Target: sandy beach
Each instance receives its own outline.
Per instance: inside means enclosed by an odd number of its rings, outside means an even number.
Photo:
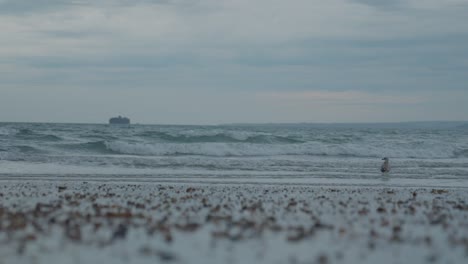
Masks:
[[[157,183],[106,183],[90,181],[29,181],[1,180],[0,188],[0,264],[15,263],[377,263],[464,263],[468,258],[468,193],[465,188],[363,187],[349,186],[258,184]]]

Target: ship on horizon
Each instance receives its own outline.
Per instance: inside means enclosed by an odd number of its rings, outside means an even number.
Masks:
[[[114,117],[109,119],[109,124],[130,124],[130,119],[126,117],[118,116],[119,117]]]

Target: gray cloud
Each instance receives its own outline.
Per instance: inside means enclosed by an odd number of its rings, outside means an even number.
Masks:
[[[335,0],[331,1],[299,0],[294,3],[277,0],[240,1],[184,0],[105,0],[97,1],[35,0],[0,0],[0,118],[12,120],[7,113],[15,113],[24,120],[38,112],[15,107],[28,93],[41,99],[37,106],[47,104],[51,112],[60,107],[50,95],[65,101],[79,113],[79,104],[67,98],[67,94],[77,94],[72,98],[87,101],[87,94],[93,94],[94,112],[107,116],[99,106],[105,105],[118,111],[118,104],[109,103],[109,99],[125,104],[123,97],[132,98],[127,105],[149,123],[152,117],[143,113],[161,111],[177,105],[180,114],[172,116],[173,122],[184,122],[191,119],[183,117],[194,111],[198,105],[206,105],[203,117],[196,122],[235,121],[241,122],[246,113],[236,116],[235,105],[241,105],[246,109],[260,113],[256,121],[274,120],[280,115],[284,120],[293,115],[296,121],[307,117],[307,112],[319,111],[314,100],[302,100],[299,107],[293,107],[296,101],[278,102],[265,95],[278,92],[288,98],[315,91],[319,94],[363,94],[366,101],[372,98],[416,98],[428,93],[445,94],[443,102],[411,100],[405,106],[409,116],[424,117],[425,112],[435,116],[450,119],[460,115],[460,110],[439,112],[431,109],[431,104],[438,106],[433,109],[451,109],[455,104],[468,112],[468,107],[461,102],[467,99],[459,94],[467,89],[468,53],[468,6],[461,0],[455,0],[442,4],[437,1],[397,1]],[[334,121],[340,112],[355,111],[362,100],[350,102],[355,107],[348,109],[335,100],[330,106],[329,121]],[[385,108],[368,103],[370,116],[392,110],[391,100],[387,100]],[[210,117],[208,105],[230,105]],[[181,104],[178,95],[183,95],[184,99]],[[222,116],[230,116],[231,120],[224,120]],[[450,105],[450,99],[459,103]],[[75,121],[83,117],[77,114]],[[395,113],[386,116],[398,117]]]
[[[31,84],[44,82],[66,84],[72,80],[75,85],[90,85],[99,76],[99,86],[127,86],[134,84],[149,86],[153,83],[162,84],[167,87],[218,87],[218,89],[264,89],[282,89],[286,88],[296,90],[318,88],[336,90],[345,90],[349,89],[364,90],[368,89],[379,90],[389,89],[403,91],[408,89],[417,90],[429,90],[442,86],[446,89],[465,89],[467,61],[462,59],[468,57],[468,35],[442,35],[437,36],[414,38],[404,38],[393,40],[321,40],[313,39],[266,47],[261,45],[246,47],[229,48],[231,55],[227,57],[211,56],[199,48],[186,49],[160,53],[145,49],[141,51],[130,49],[96,55],[78,56],[68,54],[4,57],[2,61],[41,71],[43,75],[29,80]],[[69,76],[62,78],[54,77],[54,72],[61,72],[60,76]],[[74,73],[79,73],[83,78],[73,78]],[[114,72],[119,72],[117,77]]]
[[[406,1],[402,0],[351,0],[351,1],[370,6],[375,8],[384,9],[394,9],[403,7],[405,5]]]
[[[98,7],[127,6],[160,4],[169,5],[192,5],[198,1],[172,0],[93,0],[95,1],[89,0],[0,0],[0,14],[15,15],[22,15],[37,12],[59,11],[63,9],[77,7]]]
[[[89,4],[89,1],[83,0],[37,0],[33,1],[27,0],[4,0],[0,2],[0,14],[8,14],[12,15],[19,14],[26,14],[32,12],[45,11],[49,11],[69,7],[87,5]]]
[[[413,10],[424,9],[438,9],[442,7],[460,7],[468,5],[468,1],[462,0],[452,0],[448,1],[432,0],[348,0],[353,2],[369,6],[380,10],[397,11],[401,11],[405,9]]]
[[[62,39],[60,38],[71,39],[76,39],[94,37],[102,37],[108,35],[108,36],[112,34],[112,33],[104,31],[92,30],[46,30],[42,31],[39,31],[35,33],[44,35],[43,36],[43,37],[50,38],[57,38]]]

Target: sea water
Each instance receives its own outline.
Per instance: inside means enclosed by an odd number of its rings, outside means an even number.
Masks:
[[[229,125],[207,126],[134,125],[52,124],[32,123],[0,123],[0,179],[59,180],[143,181],[181,181],[225,183],[230,182],[296,184],[380,184],[430,186],[468,186],[468,129],[462,127],[418,127],[391,125],[384,126],[320,125],[299,124],[293,125]],[[382,175],[380,168],[383,156],[390,159],[391,173]]]

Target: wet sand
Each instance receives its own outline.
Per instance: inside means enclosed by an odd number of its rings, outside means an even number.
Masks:
[[[0,182],[0,264],[16,263],[305,263],[465,263],[468,259],[468,193],[466,188],[364,187],[348,186],[229,184],[183,183],[155,183],[139,184],[72,181],[65,182],[53,181],[49,182],[4,180]]]

